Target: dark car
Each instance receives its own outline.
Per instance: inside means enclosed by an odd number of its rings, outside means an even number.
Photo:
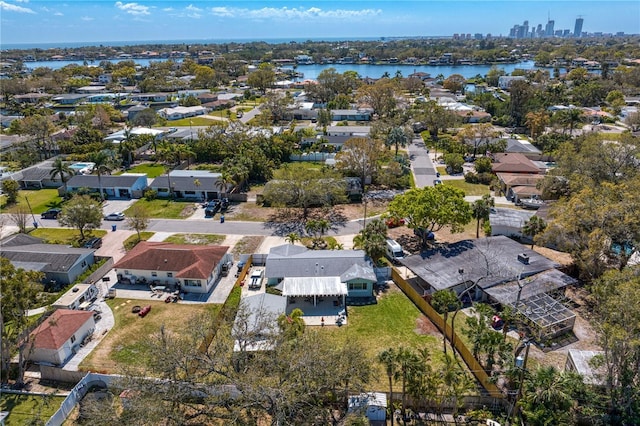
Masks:
[[[96,249],[101,247],[102,245],[102,239],[98,237],[94,238],[90,238],[86,243],[85,241],[84,248],[89,248]]]
[[[57,219],[57,218],[61,211],[61,209],[57,208],[53,208],[46,211],[41,214],[41,219]]]

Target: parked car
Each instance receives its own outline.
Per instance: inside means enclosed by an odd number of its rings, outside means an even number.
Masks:
[[[236,114],[236,116],[238,119],[243,117],[243,113],[242,111],[238,111]]]
[[[125,217],[124,213],[120,212],[116,212],[106,215],[104,218],[104,220],[109,221],[121,221],[125,219]]]
[[[434,186],[436,186],[442,184],[442,180],[438,179],[435,179],[437,180],[434,180]]]
[[[85,248],[89,248],[96,249],[101,247],[102,245],[102,239],[98,237],[94,238],[92,238],[87,241],[83,246]]]
[[[41,219],[57,219],[58,215],[60,214],[61,210],[60,208],[53,208],[46,211],[41,214]]]

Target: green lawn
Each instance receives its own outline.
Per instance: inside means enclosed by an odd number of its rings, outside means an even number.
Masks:
[[[127,170],[126,169],[126,173],[146,173],[148,178],[154,178],[161,175],[165,173],[165,169],[164,165],[159,164],[155,163],[144,163],[146,164],[141,164],[133,167]]]
[[[165,126],[176,127],[204,126],[218,125],[221,126],[226,126],[226,122],[218,120],[205,118],[201,117],[194,117],[177,120],[167,121]],[[219,117],[219,112],[215,111],[217,112],[210,114],[215,116],[218,115]],[[223,115],[223,118],[226,118],[226,115]]]
[[[138,242],[142,241],[146,241],[156,234],[153,232],[143,231],[141,232],[140,233],[140,239],[138,239],[138,237],[137,233],[127,238],[123,243],[123,245],[126,251],[130,250],[137,245]]]
[[[77,246],[80,244],[79,237],[79,231],[74,229],[52,228],[39,228],[30,232],[30,235],[35,237],[44,239],[45,242],[51,244],[56,244],[73,245]],[[108,233],[103,230],[91,230],[89,231],[85,231],[85,236],[88,240],[89,237],[102,237]]]
[[[90,355],[81,362],[80,370],[87,371],[87,370],[112,373],[120,371],[125,367],[142,368],[149,358],[149,337],[159,332],[161,325],[170,334],[179,332],[184,329],[184,324],[195,316],[206,314],[213,317],[220,309],[222,305],[214,304],[167,304],[163,300],[153,301],[138,301],[115,298],[107,302],[114,313],[115,325],[104,339]],[[151,310],[147,316],[142,318],[131,312],[131,308],[136,305],[145,306],[150,304]]]
[[[488,185],[478,184],[473,184],[465,182],[464,179],[456,179],[454,180],[443,180],[443,184],[457,188],[463,190],[467,196],[479,196],[490,193]]]
[[[348,322],[346,326],[340,327],[326,327],[319,330],[333,342],[335,347],[340,347],[348,341],[356,341],[363,352],[372,361],[376,359],[379,353],[388,348],[397,348],[401,346],[416,348],[428,348],[433,357],[434,369],[442,363],[442,339],[417,332],[419,318],[423,318],[428,321],[402,292],[392,285],[392,290],[379,299],[378,304],[358,307],[354,306],[348,307]],[[371,385],[371,389],[388,389],[388,379],[379,363],[373,362],[372,367],[376,372],[374,381]]]
[[[155,218],[178,219],[185,217],[182,213],[185,208],[189,208],[193,206],[194,202],[168,200],[166,199],[156,199],[149,201],[145,199],[139,199],[134,205],[142,206],[146,208],[150,218]],[[124,211],[125,215],[131,215],[133,206]]]
[[[20,206],[24,206],[28,209],[31,205],[31,212],[38,215],[50,208],[59,207],[62,205],[63,198],[58,195],[57,189],[42,189],[38,190],[20,190],[18,195],[17,202],[11,206],[5,206],[6,199],[3,199],[0,207],[3,211],[3,213],[10,213]]]
[[[163,241],[175,244],[183,244],[206,245],[219,245],[225,240],[226,236],[222,235],[210,234],[174,234]]]
[[[54,413],[59,409],[64,397],[46,396],[18,395],[3,393],[0,400],[0,410],[9,412],[9,414],[5,422],[6,426],[14,426],[32,424],[45,424]]]

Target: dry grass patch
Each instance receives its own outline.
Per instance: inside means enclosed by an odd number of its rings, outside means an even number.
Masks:
[[[237,242],[231,252],[236,260],[238,260],[241,254],[249,254],[254,253],[263,242],[265,238],[264,236],[245,236]]]
[[[115,320],[115,325],[94,350],[80,365],[80,370],[110,373],[118,373],[122,368],[141,369],[149,359],[148,347],[146,344],[151,336],[158,332],[162,325],[170,333],[178,333],[183,330],[189,319],[201,315],[215,315],[220,309],[222,305],[206,304],[168,304],[163,301],[149,301],[118,299],[114,299],[107,302],[114,314]],[[151,305],[151,311],[143,318],[131,312],[132,307],[137,305],[142,306]]]
[[[225,240],[226,236],[222,235],[212,234],[176,234],[166,238],[164,241],[169,243],[178,244],[208,245],[219,245]]]

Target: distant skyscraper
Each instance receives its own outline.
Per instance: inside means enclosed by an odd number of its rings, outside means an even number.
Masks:
[[[548,20],[548,21],[545,27],[545,35],[548,37],[550,37],[554,35],[554,24],[555,24],[554,20]]]
[[[576,37],[581,37],[583,24],[584,21],[583,18],[577,18],[575,22],[575,24],[573,36]]]

